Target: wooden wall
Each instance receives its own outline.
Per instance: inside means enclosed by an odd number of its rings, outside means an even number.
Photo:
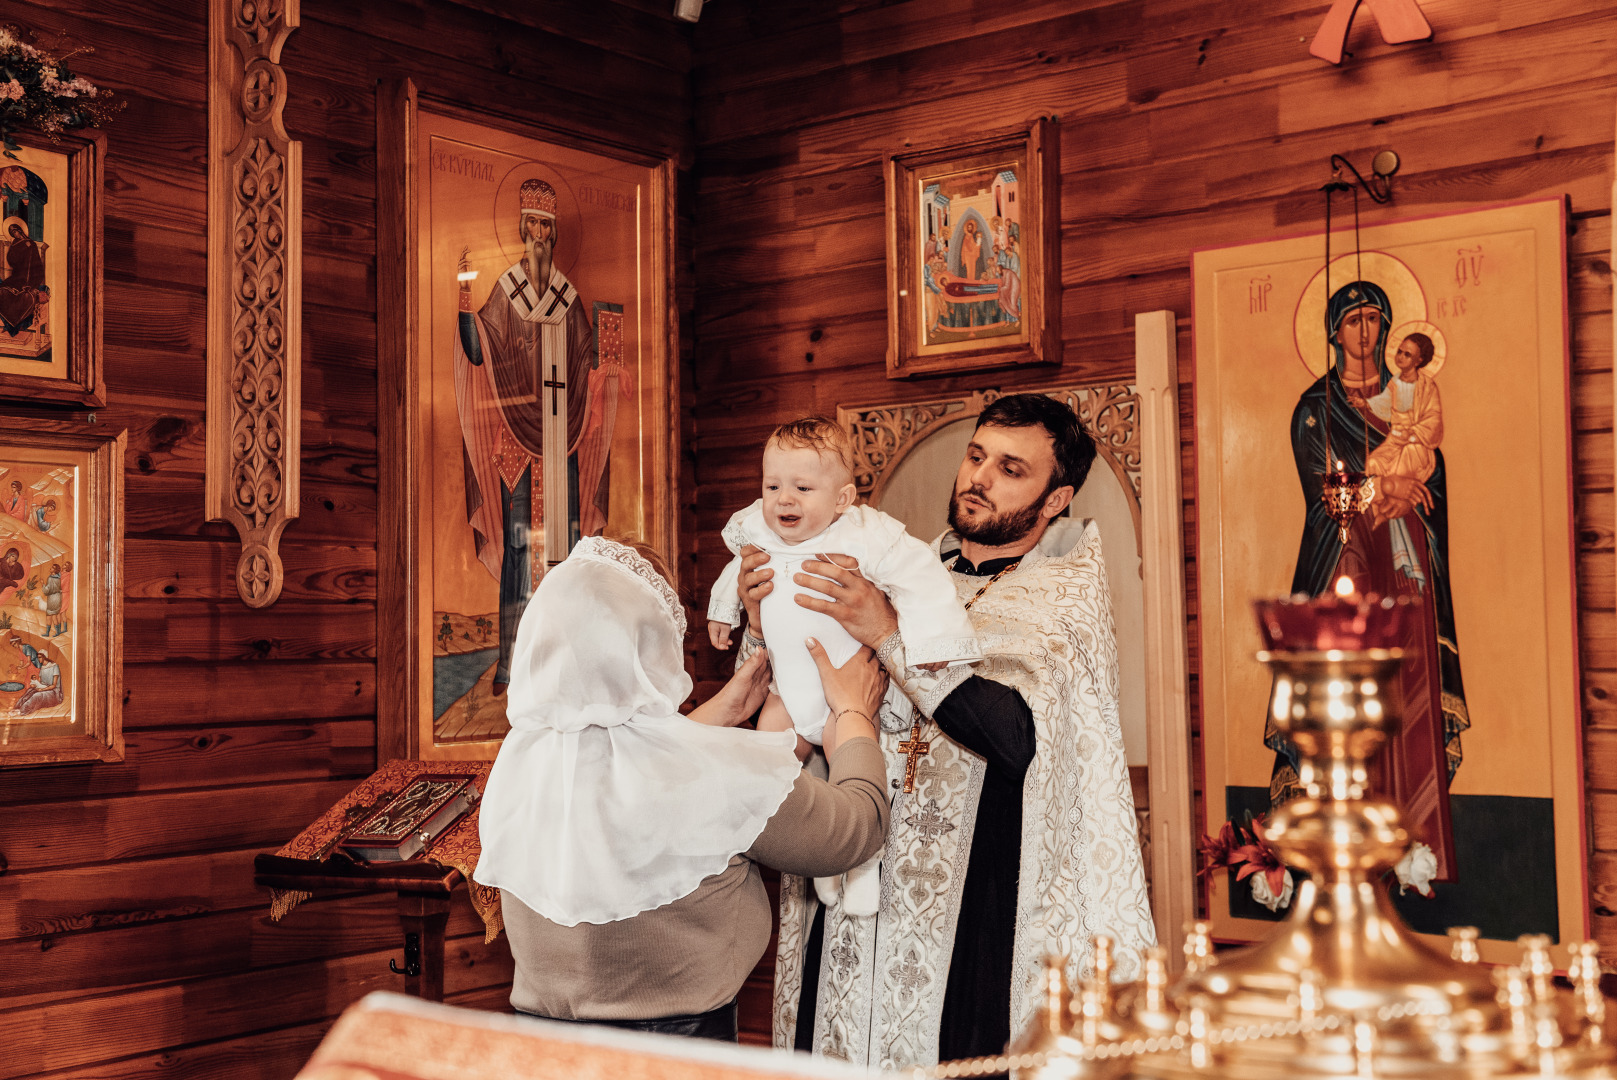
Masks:
[[[1366,214],[1368,222],[1524,197],[1569,196],[1577,230],[1570,242],[1578,589],[1596,928],[1609,959],[1617,959],[1617,621],[1614,613],[1611,202],[1614,107],[1617,102],[1617,4],[1592,0],[1422,0],[1437,35],[1431,44],[1386,46],[1362,9],[1341,70],[1312,58],[1306,48],[1328,5],[1322,0],[1044,0],[991,4],[971,0],[778,0],[710,5],[697,31],[696,353],[698,578],[705,591],[728,556],[716,538],[727,516],[756,497],[759,447],[773,424],[810,411],[829,413],[842,403],[1053,381],[1054,372],[893,383],[884,378],[886,327],[882,155],[979,130],[1015,126],[1042,112],[1061,116],[1063,378],[1129,378],[1133,373],[1134,313],[1168,307],[1179,313],[1186,578],[1192,623],[1191,698],[1196,701],[1195,548],[1189,250],[1317,228],[1329,154],[1344,153],[1366,170],[1373,151],[1392,146],[1404,157],[1394,206]],[[718,676],[708,649],[697,658],[709,680]],[[767,960],[751,992],[767,985]]]
[[[250,880],[251,856],[277,846],[374,766],[376,498],[374,81],[408,75],[424,92],[657,150],[681,161],[681,245],[679,302],[695,353],[685,445],[686,564],[703,590],[725,559],[716,534],[726,515],[753,498],[760,440],[779,419],[848,401],[982,385],[981,378],[893,387],[882,375],[886,335],[881,155],[1052,111],[1063,117],[1063,376],[1122,377],[1132,370],[1133,313],[1167,306],[1181,313],[1183,432],[1190,436],[1189,249],[1314,226],[1327,155],[1396,147],[1405,158],[1395,206],[1369,220],[1511,198],[1569,194],[1578,230],[1571,243],[1580,612],[1597,931],[1617,951],[1617,604],[1614,599],[1610,176],[1617,79],[1617,4],[1567,0],[1424,0],[1438,37],[1431,45],[1386,47],[1363,16],[1341,71],[1305,53],[1325,0],[1276,0],[1263,6],[1201,0],[906,0],[737,0],[709,5],[694,41],[657,0],[497,5],[490,0],[309,0],[287,50],[290,128],[306,149],[303,513],[286,534],[287,592],[269,612],[252,613],[233,597],[234,536],[202,521],[206,91],[205,6],[198,0],[11,0],[5,20],[96,47],[79,69],[131,103],[108,132],[105,423],[127,426],[126,764],[6,771],[0,778],[0,1077],[289,1076],[339,1009],[367,990],[399,985],[385,967],[398,935],[391,902],[350,897],[310,902],[277,926]],[[485,949],[468,907],[451,917],[450,1000],[501,1008],[510,970],[503,942]],[[768,961],[749,985],[743,1014],[756,1035],[767,1022]],[[1186,500],[1187,584],[1195,610],[1195,503]],[[708,682],[718,673],[709,651],[696,651]]]
[[[305,149],[302,516],[285,533],[286,590],[275,607],[254,613],[237,600],[232,577],[238,544],[231,529],[202,521],[205,315],[206,5],[199,0],[11,0],[4,21],[96,48],[75,67],[129,103],[107,131],[105,349],[109,401],[98,422],[128,427],[125,657],[127,762],[0,772],[0,982],[0,1078],[165,1075],[175,1079],[290,1077],[339,1011],[366,991],[403,987],[386,966],[401,940],[392,897],[313,900],[276,925],[250,875],[253,855],[278,847],[375,767],[376,374],[374,86],[378,78],[410,76],[424,92],[592,135],[636,143],[690,166],[690,32],[657,0],[512,5],[476,0],[308,0],[284,55],[291,89],[286,124]],[[489,947],[463,895],[449,920],[448,1000],[503,1009],[512,967],[503,937]],[[681,259],[682,311],[690,323],[689,253]]]

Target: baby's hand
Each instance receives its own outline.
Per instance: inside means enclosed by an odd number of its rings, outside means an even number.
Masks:
[[[714,648],[723,651],[728,651],[731,645],[730,638],[733,628],[730,624],[711,620],[707,623],[710,642]]]
[[[918,668],[930,672],[936,672],[942,670],[948,666],[948,662],[934,662],[917,665]]]

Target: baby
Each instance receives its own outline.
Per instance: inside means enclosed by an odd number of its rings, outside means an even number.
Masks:
[[[1364,401],[1365,406],[1391,426],[1390,434],[1370,453],[1367,470],[1371,475],[1407,477],[1424,482],[1432,476],[1436,466],[1436,451],[1443,438],[1442,406],[1435,379],[1420,373],[1432,362],[1435,353],[1433,341],[1427,334],[1416,332],[1405,336],[1392,358],[1399,375],[1390,380],[1382,392]]]
[[[1438,447],[1442,442],[1442,401],[1438,393],[1438,382],[1422,371],[1434,357],[1433,341],[1421,332],[1406,336],[1392,356],[1392,365],[1400,372],[1387,383],[1386,390],[1361,403],[1393,428],[1371,453],[1366,472],[1381,477],[1405,477],[1425,483],[1438,467]],[[1400,518],[1414,508],[1409,502],[1384,496],[1374,502],[1371,525]]]
[[[844,664],[861,646],[834,619],[796,604],[796,594],[819,595],[792,580],[805,562],[833,552],[857,558],[860,573],[884,591],[894,604],[910,664],[940,666],[977,661],[982,656],[969,617],[958,600],[951,577],[932,548],[909,535],[901,522],[868,506],[855,506],[852,442],[844,430],[826,418],[810,417],[777,427],[763,448],[763,499],[733,516],[722,534],[735,557],[714,585],[709,606],[709,636],[715,648],[728,650],[733,629],[740,621],[740,550],[749,544],[769,553],[775,588],[761,602],[762,633],[769,643],[774,682],[759,718],[759,730],[797,730],[800,759],[821,741],[830,712],[805,637],[817,639],[834,665]],[[844,909],[854,915],[874,915],[879,900],[878,856],[845,875]],[[909,716],[909,702],[895,686],[889,690],[886,706],[901,718]],[[838,881],[816,878],[816,891],[828,905],[837,899]]]
[[[1421,371],[1431,363],[1436,352],[1431,337],[1418,331],[1405,336],[1392,358],[1398,373],[1381,392],[1367,399],[1350,393],[1349,403],[1367,408],[1391,427],[1385,439],[1369,454],[1367,470],[1371,475],[1407,477],[1425,483],[1436,470],[1436,451],[1443,438],[1442,408],[1436,380]],[[1420,592],[1426,589],[1426,574],[1405,516],[1415,508],[1411,502],[1381,491],[1371,506],[1371,525],[1387,524],[1395,568]]]

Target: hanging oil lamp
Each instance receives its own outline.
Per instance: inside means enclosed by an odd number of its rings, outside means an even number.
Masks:
[[[1326,341],[1326,403],[1324,433],[1326,468],[1322,476],[1322,500],[1328,515],[1338,526],[1340,544],[1347,545],[1351,527],[1357,518],[1369,509],[1376,495],[1375,477],[1361,471],[1347,469],[1344,461],[1332,456],[1330,439],[1331,419],[1331,372],[1335,365],[1334,345],[1329,334]],[[1342,180],[1339,168],[1335,177],[1322,188],[1325,195],[1325,293],[1328,303],[1332,295],[1330,285],[1331,255],[1331,197],[1334,191],[1352,190],[1354,197],[1355,255],[1360,256],[1357,190]],[[1365,461],[1369,460],[1369,423],[1365,420]],[[1358,275],[1362,281],[1362,264]]]
[[[1337,523],[1339,530],[1339,541],[1343,546],[1347,543],[1351,526],[1358,516],[1368,510],[1376,494],[1376,477],[1365,473],[1346,469],[1344,462],[1339,459],[1334,462],[1334,469],[1325,473],[1321,497],[1328,515]]]

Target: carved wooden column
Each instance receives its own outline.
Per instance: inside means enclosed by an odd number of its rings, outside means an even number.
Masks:
[[[417,208],[417,90],[410,80],[382,80],[376,95],[377,195],[377,445],[378,449],[377,670],[389,674],[377,682],[377,761],[421,757],[421,660],[417,646],[420,592],[416,556],[421,520],[415,497],[418,425],[420,410],[413,361],[416,344],[419,286],[418,247],[412,220]]]
[[[1175,312],[1165,310],[1136,314],[1136,389],[1140,404],[1141,446],[1142,583],[1145,595],[1146,691],[1153,906],[1159,938],[1172,939],[1196,913],[1194,888],[1196,831],[1193,816],[1188,693],[1188,648],[1186,628],[1177,363],[1177,328]],[[1184,961],[1178,950],[1169,950],[1170,970],[1181,970]]]
[[[210,0],[208,377],[206,495],[208,519],[233,523],[243,541],[235,578],[242,601],[252,607],[268,607],[280,594],[284,573],[277,549],[281,534],[299,507],[301,292],[301,144],[288,138],[282,119],[287,81],[279,62],[283,45],[299,21],[299,0]]]

